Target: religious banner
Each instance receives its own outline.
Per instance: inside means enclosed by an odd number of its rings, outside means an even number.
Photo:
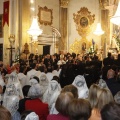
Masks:
[[[3,10],[3,25],[4,27],[5,23],[7,23],[9,27],[9,1],[5,1],[4,3]]]

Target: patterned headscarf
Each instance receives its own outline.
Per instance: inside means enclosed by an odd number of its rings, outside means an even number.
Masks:
[[[10,112],[12,116],[14,115],[18,108],[19,100],[18,92],[14,84],[11,84],[7,85],[3,100],[3,106],[7,108]]]
[[[52,105],[56,100],[59,94],[60,94],[61,88],[58,82],[54,80],[53,80],[49,82],[49,84],[48,88],[44,94],[43,97],[43,101],[48,103],[50,108]],[[53,100],[53,98],[54,98],[54,99]]]
[[[79,98],[87,98],[88,97],[88,93],[89,93],[87,85],[85,79],[82,75],[77,75],[79,76],[76,76],[72,84],[76,87],[77,87],[78,91]]]
[[[104,88],[109,89],[106,83],[103,79],[100,79],[98,85],[100,88]]]
[[[40,86],[44,87],[43,88],[43,92],[44,94],[47,89],[49,84],[49,82],[45,73],[41,73],[39,80],[40,78]]]

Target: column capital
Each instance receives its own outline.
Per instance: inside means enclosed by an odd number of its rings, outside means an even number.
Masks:
[[[110,17],[113,16],[115,11],[116,11],[117,7],[116,5],[108,5],[110,6],[106,6],[105,9],[109,10],[109,15]]]
[[[67,8],[70,1],[71,0],[59,0],[60,4],[60,7]]]

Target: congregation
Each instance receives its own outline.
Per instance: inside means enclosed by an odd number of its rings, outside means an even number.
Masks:
[[[54,55],[35,55],[31,53],[29,56],[28,60],[22,57],[21,56],[19,62],[11,64],[12,66],[4,63],[4,61],[0,61],[0,72],[1,70],[0,79],[0,120],[120,120],[120,59],[120,54],[118,54],[118,58],[116,60],[109,52],[107,57],[100,61],[98,55],[92,55],[74,54],[76,53],[59,54],[55,53]]]

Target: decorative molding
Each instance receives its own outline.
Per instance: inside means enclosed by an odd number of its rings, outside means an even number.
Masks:
[[[86,7],[82,7],[79,11],[78,10],[76,15],[74,12],[73,17],[74,21],[76,24],[76,29],[81,37],[85,38],[91,31],[91,26],[94,22],[95,18],[95,14],[91,15],[91,12],[89,11],[88,10]]]
[[[48,9],[45,5],[45,7],[40,7],[40,5],[38,9],[39,13],[38,11],[38,16],[40,24],[48,25],[52,25],[53,19],[53,10],[52,9]]]
[[[59,0],[60,2],[60,7],[67,8],[70,1],[71,0]]]

